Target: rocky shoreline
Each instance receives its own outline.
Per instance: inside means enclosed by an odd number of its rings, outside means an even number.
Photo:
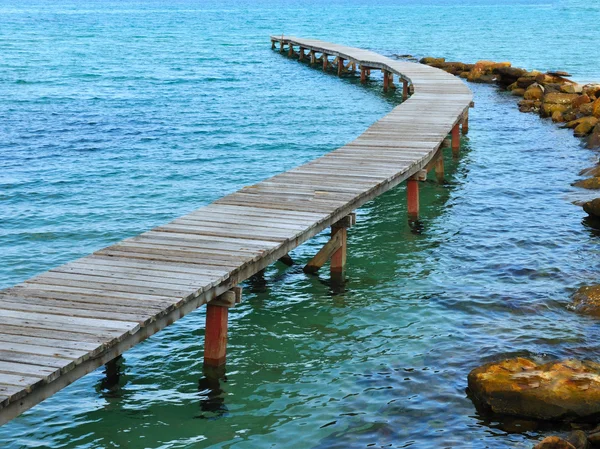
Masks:
[[[600,364],[588,361],[567,360],[540,364],[526,358],[514,358],[486,364],[472,370],[468,377],[468,394],[481,412],[549,422],[568,423],[575,429],[563,438],[555,436],[547,437],[536,445],[534,449],[586,449],[600,446]],[[600,149],[600,83],[582,84],[571,81],[569,73],[560,71],[542,72],[515,67],[509,62],[482,61],[472,64],[457,62],[448,62],[443,58],[428,57],[420,59],[420,63],[435,67],[471,82],[493,84],[519,98],[518,107],[522,113],[537,113],[541,118],[551,120],[560,127],[572,129],[575,137],[582,139],[582,144],[591,149]],[[571,308],[574,312],[600,318],[600,284],[580,287],[572,297]],[[578,175],[587,177],[572,184],[582,189],[600,190],[600,163],[581,171]],[[600,197],[581,204],[585,212],[600,226]]]

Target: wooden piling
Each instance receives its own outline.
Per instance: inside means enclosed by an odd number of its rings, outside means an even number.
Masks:
[[[327,71],[328,67],[328,55],[324,53],[322,54],[323,64],[323,71]]]
[[[280,40],[280,53],[283,53],[284,49],[284,42],[283,40],[284,39]]]
[[[443,184],[444,182],[445,177],[444,168],[444,161],[443,156],[440,151],[440,155],[436,161],[435,166],[435,172],[438,183]]]
[[[294,54],[293,46],[292,43],[289,43],[288,54],[289,57],[292,57]]]
[[[419,217],[419,181],[415,177],[411,177],[407,182],[407,208],[409,219],[413,220],[417,220]]]
[[[388,72],[384,70],[382,70],[383,74],[383,92],[388,92],[389,86],[389,79]]]
[[[337,74],[338,76],[342,76],[344,68],[344,59],[338,57],[337,60]]]
[[[462,123],[462,134],[465,135],[468,133],[468,126],[469,128],[468,121],[469,121],[468,110],[464,115]]]
[[[207,306],[206,315],[205,341],[204,358],[204,364],[210,366],[220,366],[226,363],[227,334],[228,326],[228,307],[217,305],[213,305],[209,303]]]
[[[299,47],[299,61],[303,61],[304,57],[304,49],[303,47]]]
[[[452,134],[452,148],[453,154],[454,156],[458,156],[460,151],[460,133],[459,126],[461,126],[457,123],[452,129],[451,136]]]
[[[332,237],[338,237],[340,242],[340,247],[332,254],[330,262],[330,267],[331,279],[333,283],[343,283],[345,275],[347,248],[347,232],[348,226],[336,224],[331,227]]]
[[[366,82],[366,68],[363,66],[361,66],[360,69],[361,70],[360,77],[360,82],[363,84],[367,83]]]
[[[316,57],[315,52],[314,50],[310,50],[310,63],[311,65],[316,63]]]
[[[408,83],[406,80],[402,80],[403,86],[403,92],[402,97],[403,101],[407,100],[408,98]]]
[[[228,317],[229,309],[242,301],[242,291],[240,287],[234,287],[207,304],[206,315],[205,337],[204,360],[205,366],[210,366],[217,367],[225,364],[226,360],[226,352],[228,336]]]

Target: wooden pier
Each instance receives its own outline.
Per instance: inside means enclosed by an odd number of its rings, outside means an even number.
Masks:
[[[369,51],[313,40],[281,36],[271,38],[273,48],[341,75],[356,73],[365,83],[373,71],[383,72],[383,90],[395,89],[394,76],[402,84],[403,102],[352,142],[313,161],[231,194],[176,220],[39,275],[0,293],[0,424],[7,422],[96,368],[113,360],[128,349],[201,306],[207,304],[205,363],[213,367],[225,364],[228,309],[241,301],[240,283],[274,262],[287,256],[288,252],[330,226],[333,237],[304,269],[314,274],[329,259],[332,277],[342,283],[346,261],[347,231],[354,221],[353,210],[407,180],[408,212],[413,220],[419,214],[418,185],[434,167],[438,179],[443,179],[442,145],[450,134],[455,156],[460,146],[459,126],[462,122],[465,133],[472,94],[464,83],[453,76],[429,66],[394,60]]]

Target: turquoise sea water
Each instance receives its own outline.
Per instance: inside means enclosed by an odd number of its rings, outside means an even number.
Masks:
[[[534,439],[552,431],[479,416],[465,393],[467,372],[481,363],[509,356],[600,358],[599,322],[569,311],[569,295],[581,284],[598,280],[598,236],[582,221],[585,214],[570,202],[586,195],[570,186],[580,169],[596,162],[596,154],[581,147],[568,131],[516,110],[515,99],[488,86],[472,85],[476,102],[460,162],[448,164],[448,185],[427,182],[422,189],[423,233],[414,235],[407,224],[404,187],[391,191],[358,211],[358,225],[351,230],[347,292],[336,295],[327,284],[328,276],[308,277],[295,267],[273,266],[266,271],[266,284],[246,283],[244,304],[232,310],[227,378],[218,385],[207,383],[202,373],[203,309],[188,316],[125,354],[120,390],[105,389],[103,370],[97,370],[0,429],[0,448],[198,448],[531,447]],[[353,139],[399,102],[395,96],[383,96],[379,82],[363,87],[354,79],[337,79],[270,51],[269,35],[284,33],[368,48],[384,54],[436,55],[455,60],[497,59],[529,68],[567,70],[580,80],[600,80],[600,62],[596,57],[600,6],[594,2],[482,1],[332,1],[103,1],[89,2],[0,0],[0,287],[8,287],[48,269],[165,222],[249,184],[308,161]],[[321,235],[293,253],[298,262],[306,261],[327,238]]]

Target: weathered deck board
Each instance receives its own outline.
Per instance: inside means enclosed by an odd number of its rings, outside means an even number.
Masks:
[[[282,36],[270,39],[343,59],[348,67],[352,64],[388,71],[413,84],[414,94],[352,142],[306,164],[229,195],[176,220],[44,273],[0,293],[0,425],[9,420],[168,325],[261,270],[365,203],[397,185],[430,164],[450,130],[462,120],[472,101],[472,94],[463,82],[453,76],[432,67],[389,59],[373,52],[315,40]]]

